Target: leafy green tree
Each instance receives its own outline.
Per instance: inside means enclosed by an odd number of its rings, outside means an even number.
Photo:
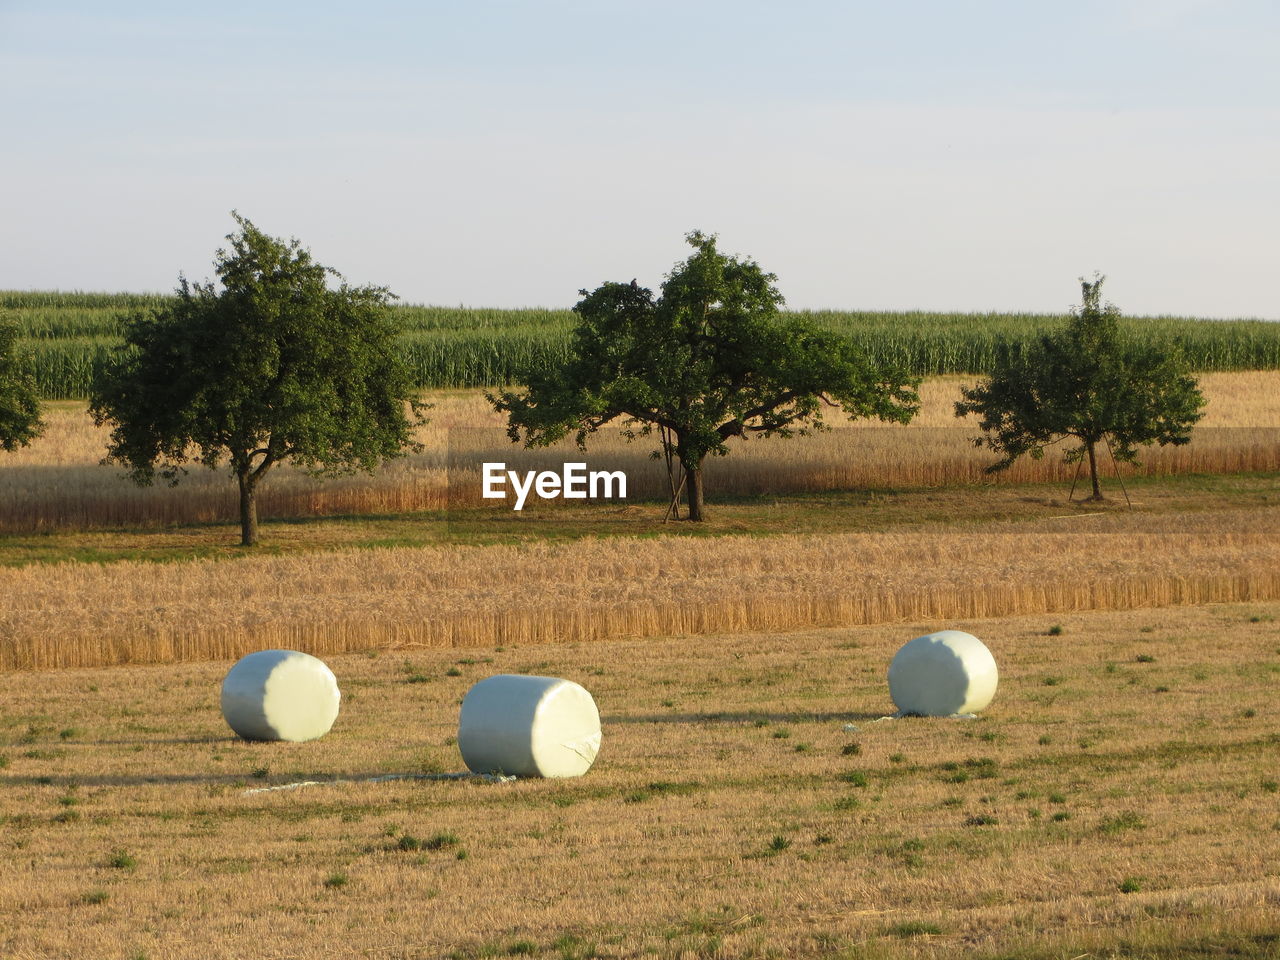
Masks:
[[[380,462],[416,448],[411,431],[423,418],[397,343],[398,329],[387,305],[392,296],[384,287],[349,287],[336,271],[316,263],[299,242],[273,239],[233,212],[241,230],[227,237],[231,250],[218,250],[214,266],[220,283],[191,284],[181,276],[174,302],[127,318],[124,348],[98,373],[90,402],[95,422],[113,424],[107,459],[125,465],[136,482],[148,486],[157,474],[175,484],[190,460],[212,469],[228,464],[239,485],[242,545],[255,545],[258,539],[256,494],[266,474],[276,465],[289,460],[321,477],[373,470]]]
[[[17,351],[18,330],[16,324],[0,314],[0,449],[9,452],[26,445],[39,435],[43,426],[39,416],[39,406],[33,378]]]
[[[671,271],[657,296],[633,282],[605,284],[590,292],[582,289],[569,358],[558,368],[529,376],[527,390],[490,396],[497,410],[507,413],[509,437],[530,447],[551,445],[573,432],[581,448],[590,433],[621,417],[628,440],[660,430],[667,448],[684,470],[690,521],[704,520],[703,462],[708,455],[726,455],[731,437],[803,434],[823,427],[823,410],[841,408],[852,418],[871,417],[906,423],[918,409],[916,383],[901,372],[872,364],[845,340],[779,313],[784,298],[756,262],[723,255],[716,248],[716,238],[695,231],[685,237],[695,252]]]
[[[1064,461],[1072,463],[1087,459],[1092,485],[1092,500],[1103,500],[1098,473],[1098,445],[1106,443],[1117,461],[1137,463],[1137,447],[1152,444],[1185,444],[1205,402],[1178,351],[1124,337],[1119,329],[1119,312],[1113,304],[1101,304],[1102,276],[1091,282],[1082,279],[1082,304],[1063,330],[1043,336],[1021,355],[1010,355],[999,362],[989,379],[963,391],[963,399],[954,406],[957,417],[978,413],[985,436],[974,439],[975,445],[988,447],[1002,456],[987,472],[1003,471],[1025,454],[1040,460],[1048,446],[1070,438],[1079,442],[1065,451]]]

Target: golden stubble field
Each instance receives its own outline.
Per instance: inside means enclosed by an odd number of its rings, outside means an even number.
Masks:
[[[129,561],[108,564],[66,563],[0,569],[0,670],[235,658],[256,649],[284,647],[321,655],[378,649],[476,646],[496,636],[521,644],[802,628],[1280,598],[1280,508],[1270,500],[1245,508],[1163,515],[1121,510],[1103,514],[1048,516],[960,532],[950,529],[821,535],[585,538],[558,543],[370,549],[160,564]]]
[[[710,458],[705,467],[711,508],[718,497],[892,487],[1056,481],[1070,483],[1077,468],[1063,464],[1056,450],[1038,462],[1026,458],[995,479],[983,472],[997,457],[970,442],[979,433],[975,417],[959,422],[952,411],[967,377],[953,376],[928,379],[921,385],[921,412],[910,425],[886,425],[874,420],[850,422],[836,411],[828,412],[829,432],[789,439],[732,441],[728,458]],[[229,474],[195,467],[179,486],[136,487],[119,468],[98,465],[106,450],[107,429],[94,427],[82,403],[60,402],[46,409],[46,434],[28,447],[5,456],[0,475],[0,531],[91,529],[230,521],[239,515],[234,484]],[[584,458],[570,442],[545,451],[524,451],[507,440],[501,418],[476,390],[432,392],[430,422],[417,436],[425,450],[387,464],[375,474],[317,480],[285,464],[271,473],[260,491],[260,515],[267,518],[386,513],[483,505],[479,463],[502,460],[511,469],[558,469],[564,461]],[[1147,475],[1280,471],[1280,370],[1204,374],[1199,379],[1209,405],[1189,445],[1145,450],[1137,472]],[[627,471],[631,498],[660,498],[668,487],[665,470],[648,455],[657,442],[627,443],[611,428],[591,438],[586,459],[594,466]],[[1109,483],[1113,467],[1103,458]]]
[[[13,958],[574,957],[1245,957],[1275,956],[1280,931],[1280,603],[1258,603],[824,630],[528,647],[495,641],[475,648],[331,657],[345,695],[343,713],[327,738],[308,744],[252,744],[233,739],[218,713],[218,685],[230,662],[0,674],[0,817],[0,955]],[[605,721],[599,762],[582,779],[495,784],[417,780],[337,783],[246,795],[260,786],[462,769],[454,737],[459,700],[472,682],[498,671],[568,676],[593,691]],[[877,719],[892,711],[883,674],[894,651],[911,636],[947,625],[986,639],[1003,671],[996,699],[979,720]]]
[[[965,519],[967,484],[988,461],[947,418],[958,380],[926,383],[924,417],[912,428],[849,427],[815,438],[749,445],[712,465],[710,496],[751,492],[765,483],[805,492],[893,483],[921,486],[895,510],[939,511],[938,523],[838,533],[725,528],[699,538],[641,536],[329,551],[194,562],[31,565],[0,569],[0,762],[0,957],[216,957],[784,957],[1270,957],[1280,951],[1280,518],[1267,477],[1245,478],[1234,494],[1203,502],[1148,486],[1135,510],[1060,508],[1063,489]],[[367,777],[460,770],[454,736],[458,703],[470,683],[494,672],[550,673],[580,681],[598,697],[606,739],[598,767],[579,781],[500,784]],[[0,526],[73,529],[118,525],[127,540],[150,535],[130,526],[215,519],[231,505],[228,478],[199,475],[175,490],[137,491],[95,464],[102,442],[78,407],[57,407],[41,443],[7,459],[0,480]],[[218,715],[217,686],[235,656],[271,645],[308,649],[329,659],[345,691],[344,712],[330,737],[313,744],[248,744],[233,738]],[[437,396],[432,451],[365,478],[323,484],[282,471],[264,514],[376,513],[444,506],[442,451],[463,436],[483,447],[497,425],[474,393]],[[972,630],[990,643],[1004,674],[995,704],[976,721],[892,720],[883,674],[895,648],[916,634],[946,625]],[[1150,472],[1278,469],[1276,373],[1206,377],[1210,428],[1190,448],[1147,458]],[[1071,478],[1047,460],[1009,479]],[[310,779],[352,781],[250,795],[247,790]]]

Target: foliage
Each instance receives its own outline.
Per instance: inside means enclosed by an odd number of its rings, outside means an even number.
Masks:
[[[28,444],[40,433],[42,426],[35,386],[24,358],[17,351],[17,326],[0,313],[0,450],[9,451]]]
[[[491,399],[498,410],[507,414],[511,439],[532,446],[549,445],[572,433],[581,447],[590,433],[621,417],[628,439],[661,431],[664,448],[680,463],[688,480],[690,520],[702,520],[702,463],[708,455],[725,456],[731,437],[803,434],[822,425],[824,407],[841,408],[851,416],[907,422],[918,407],[914,385],[902,371],[870,363],[848,343],[805,322],[779,315],[783,297],[756,262],[726,256],[717,251],[715,238],[696,231],[686,236],[695,253],[670,273],[658,297],[636,283],[606,283],[591,292],[582,289],[569,358],[555,369],[530,375],[524,392],[506,391]]]
[[[315,262],[297,240],[283,241],[269,237],[235,213],[241,231],[229,236],[231,251],[219,250],[214,264],[222,289],[181,279],[175,299],[132,315],[124,326],[125,346],[99,372],[90,400],[95,422],[113,424],[107,459],[125,465],[137,483],[148,486],[157,475],[176,483],[189,461],[214,469],[228,462],[240,485],[242,543],[256,543],[256,486],[274,465],[287,460],[323,476],[368,470],[414,446],[410,434],[418,416],[409,375],[396,345],[397,329],[386,306],[392,294],[378,286],[329,288],[327,278],[341,275]]]
[[[517,382],[521,371],[547,371],[567,361],[575,318],[571,310],[470,308],[411,305],[390,306],[402,334],[398,339],[415,385],[422,388],[501,387]],[[1001,356],[1020,354],[1067,320],[1067,315],[925,312],[807,311],[788,314],[848,341],[877,363],[900,367],[917,376],[960,373],[989,374]],[[122,341],[123,315],[171,303],[171,295],[32,292],[0,292],[0,308],[9,309],[17,322],[23,347],[29,354],[40,395],[48,399],[85,397],[88,393],[95,364]],[[1174,317],[1119,318],[1122,332],[1180,350],[1194,371],[1280,369],[1280,323],[1257,320],[1202,320]]]
[[[1137,447],[1154,443],[1180,445],[1189,442],[1191,426],[1201,418],[1204,399],[1178,351],[1120,335],[1118,309],[1101,303],[1102,276],[1091,283],[1082,280],[1083,304],[1064,329],[1041,337],[1034,348],[1002,360],[988,379],[963,391],[964,399],[955,405],[956,416],[978,413],[985,436],[974,439],[1002,456],[988,471],[1005,470],[1024,454],[1040,460],[1048,446],[1073,437],[1079,444],[1066,450],[1066,462],[1088,460],[1094,500],[1102,497],[1098,477],[1097,446],[1105,443],[1117,461],[1137,462]]]

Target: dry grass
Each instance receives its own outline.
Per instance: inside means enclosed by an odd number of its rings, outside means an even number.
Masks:
[[[153,563],[63,564],[0,569],[0,594],[10,598],[0,614],[0,670],[232,658],[255,649],[285,647],[325,654],[380,648],[462,647],[825,626],[1280,598],[1280,510],[1268,506],[1165,517],[1123,511],[1105,515],[1054,515],[982,532],[931,531],[856,534],[585,539],[563,543],[356,550],[158,565]]]
[[[993,481],[983,470],[995,458],[969,443],[977,427],[958,425],[951,411],[965,378],[947,377],[927,381],[922,388],[923,411],[914,423],[904,427],[842,421],[830,432],[803,439],[739,442],[728,458],[707,464],[709,497],[741,495],[968,483],[1070,481],[1074,472],[1053,455],[1039,462],[1026,460]],[[94,428],[79,405],[61,402],[49,408],[47,435],[31,447],[6,457],[0,473],[0,530],[17,531],[63,528],[94,528],[227,521],[237,516],[233,485],[227,476],[197,468],[177,487],[136,488],[116,469],[97,466],[105,448],[105,433]],[[570,447],[527,454],[507,443],[501,422],[477,392],[454,391],[433,395],[432,423],[421,432],[425,453],[390,464],[373,477],[360,476],[320,482],[285,466],[263,486],[260,510],[265,517],[387,513],[481,505],[478,463],[499,459],[518,469],[546,469],[580,456]],[[1138,472],[1154,475],[1195,472],[1279,471],[1280,463],[1280,371],[1204,374],[1200,381],[1209,400],[1208,412],[1189,446],[1149,450]],[[647,446],[601,435],[589,448],[588,462],[627,470],[633,497],[659,498],[667,483],[657,463],[647,458]]]
[[[8,855],[0,859],[0,953],[13,958],[114,957],[277,958],[330,955],[411,958],[506,956],[711,958],[786,957],[1238,957],[1272,957],[1280,938],[1280,826],[1275,758],[1280,738],[1280,603],[951,622],[986,639],[1003,670],[999,694],[979,721],[889,720],[884,668],[902,641],[943,623],[588,645],[508,646],[331,659],[345,693],[343,713],[331,735],[312,744],[251,744],[231,739],[217,712],[217,685],[230,663],[0,675],[3,835]],[[599,763],[583,780],[492,785],[422,781],[340,784],[245,796],[248,787],[462,767],[453,743],[459,698],[473,681],[495,672],[530,672],[573,677],[594,692],[605,721]],[[458,839],[437,849],[401,850],[400,837],[429,838],[443,832]]]

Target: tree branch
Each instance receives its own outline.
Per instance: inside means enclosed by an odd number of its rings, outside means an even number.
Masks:
[[[751,419],[773,411],[778,407],[790,402],[801,396],[801,392],[797,390],[789,390],[777,395],[774,399],[758,405],[744,412],[740,418],[744,424]]]

